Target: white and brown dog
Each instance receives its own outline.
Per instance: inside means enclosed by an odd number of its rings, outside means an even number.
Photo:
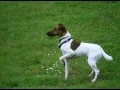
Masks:
[[[65,79],[67,79],[68,75],[68,60],[66,59],[70,59],[72,57],[78,57],[83,55],[87,57],[87,59],[88,63],[92,70],[92,71],[89,76],[91,76],[94,72],[95,74],[95,76],[91,82],[95,82],[100,71],[97,67],[96,62],[103,56],[106,60],[111,61],[113,60],[113,58],[104,52],[104,51],[101,47],[100,45],[88,43],[82,42],[80,42],[71,38],[71,34],[68,32],[63,24],[58,24],[55,28],[48,32],[47,31],[47,35],[52,37],[53,36],[58,36],[60,37],[59,42],[60,42],[59,44],[59,48],[61,49],[63,56],[62,56],[58,59],[63,62],[64,62],[65,68]]]

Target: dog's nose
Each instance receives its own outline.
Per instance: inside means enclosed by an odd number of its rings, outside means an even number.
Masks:
[[[45,34],[48,35],[48,32]]]
[[[47,36],[51,36],[50,32],[47,32],[46,34]]]
[[[57,36],[55,34],[51,32],[47,32],[46,34],[51,37],[53,36]]]

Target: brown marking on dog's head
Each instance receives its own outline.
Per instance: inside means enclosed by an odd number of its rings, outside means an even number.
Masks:
[[[71,43],[71,48],[72,50],[76,50],[80,44],[80,42],[76,40],[73,40]]]
[[[58,24],[57,26],[50,31],[46,33],[47,35],[52,37],[53,36],[57,36],[61,37],[67,33],[67,31],[64,25],[62,24]]]

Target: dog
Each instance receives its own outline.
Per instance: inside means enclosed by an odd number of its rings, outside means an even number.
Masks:
[[[71,35],[63,24],[58,24],[56,27],[46,33],[47,35],[51,37],[56,36],[60,37],[59,41],[59,45],[58,46],[61,50],[63,55],[58,59],[62,62],[64,62],[65,70],[65,80],[67,80],[68,76],[68,59],[71,59],[73,57],[86,56],[87,60],[89,66],[91,67],[92,71],[89,75],[90,76],[92,76],[93,73],[95,73],[95,75],[93,79],[92,78],[91,82],[95,82],[96,81],[98,76],[100,72],[100,71],[97,66],[96,63],[97,61],[103,57],[108,61],[112,61],[113,60],[112,56],[109,55],[105,53],[105,52],[100,45],[90,43],[80,42],[71,38]]]

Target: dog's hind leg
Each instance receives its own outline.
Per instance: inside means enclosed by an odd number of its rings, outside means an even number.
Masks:
[[[99,70],[97,67],[96,63],[94,59],[88,59],[88,63],[92,69],[94,71],[92,72],[96,72],[95,73],[94,79],[90,82],[95,82],[96,81],[100,71]]]
[[[93,75],[94,71],[92,70],[90,74],[88,75],[89,77]],[[88,61],[88,57],[86,57],[86,61]],[[88,62],[88,64],[89,64],[89,63]],[[91,69],[92,69],[92,68],[91,67]]]
[[[89,75],[89,77],[93,75],[94,72],[93,69]]]
[[[68,76],[68,64],[67,59],[64,59],[65,72],[65,80],[67,80]]]

